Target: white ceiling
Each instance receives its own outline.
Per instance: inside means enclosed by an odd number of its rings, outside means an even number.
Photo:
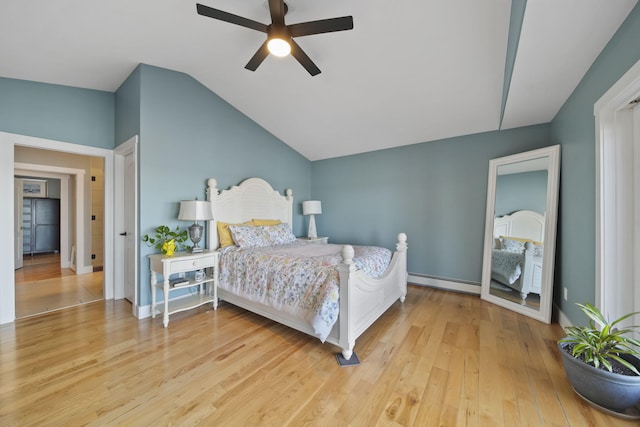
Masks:
[[[516,19],[510,33],[511,0],[406,0],[401,2],[341,0],[288,0],[287,24],[350,15],[354,18],[354,30],[296,38],[298,43],[323,72],[312,78],[291,56],[283,59],[268,57],[254,73],[243,68],[265,38],[263,33],[197,15],[194,0],[2,0],[0,7],[0,76],[109,91],[115,91],[140,62],[189,74],[308,159],[317,160],[481,132],[550,122],[638,0],[529,0],[522,20]],[[266,0],[197,0],[206,5],[268,24],[270,19]],[[504,82],[509,82],[506,103],[503,99]],[[514,10],[524,2],[514,2]]]

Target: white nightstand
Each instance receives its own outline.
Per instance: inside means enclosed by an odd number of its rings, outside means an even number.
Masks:
[[[163,313],[163,323],[166,328],[169,322],[169,315],[182,311],[188,310],[211,302],[215,310],[217,306],[218,258],[219,252],[206,250],[199,253],[177,252],[171,257],[160,254],[150,255],[151,288],[152,292],[151,299],[151,313],[153,318],[158,314]],[[195,292],[188,296],[178,298],[174,301],[170,301],[170,292],[191,287]],[[184,273],[185,282],[173,285],[169,281],[171,274]],[[163,299],[160,303],[156,303],[156,293],[159,288],[163,294]],[[195,272],[202,269],[205,273],[204,278],[196,278]],[[161,273],[163,281],[159,282],[156,275]]]
[[[323,237],[309,238],[301,237],[303,238],[298,238],[298,240],[316,244],[327,244],[328,242],[328,237]]]

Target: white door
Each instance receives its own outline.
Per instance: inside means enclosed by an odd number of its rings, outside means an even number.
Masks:
[[[15,269],[23,268],[23,226],[22,221],[23,199],[23,180],[18,178],[14,178],[14,245]]]
[[[125,233],[124,237],[125,241],[124,248],[124,294],[125,298],[135,305],[136,303],[136,281],[135,279],[137,258],[135,249],[136,239],[135,225],[136,215],[136,157],[133,151],[124,156],[124,223]]]

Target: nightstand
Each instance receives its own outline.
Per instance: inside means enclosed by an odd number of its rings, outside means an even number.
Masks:
[[[194,308],[211,302],[215,310],[217,306],[218,252],[206,250],[199,253],[177,252],[171,257],[160,254],[150,255],[151,288],[152,292],[151,299],[151,313],[153,318],[162,312],[164,328],[169,325],[169,315]],[[174,299],[175,301],[170,300],[171,293],[183,289],[190,289],[192,294]],[[172,283],[169,276],[176,275],[184,276],[184,279]],[[158,288],[163,293],[163,300],[156,303],[156,295]],[[200,270],[204,272],[203,277],[199,277],[196,272]],[[158,281],[157,274],[162,274],[162,281]]]
[[[301,237],[303,238],[298,238],[298,240],[316,244],[327,244],[328,242],[328,237],[321,237],[311,238],[307,238]]]

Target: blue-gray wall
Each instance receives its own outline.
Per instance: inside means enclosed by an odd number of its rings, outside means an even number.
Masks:
[[[579,85],[564,105],[551,124],[551,137],[553,142],[562,144],[559,236],[554,301],[573,323],[584,322],[584,317],[575,306],[576,302],[595,302],[595,129],[594,104],[606,91],[640,59],[640,3],[631,12],[623,24],[594,63]],[[565,302],[561,297],[561,287],[567,287],[569,299]]]
[[[372,244],[394,248],[398,231],[408,234],[408,270],[412,273],[442,278],[479,283],[481,279],[488,169],[490,159],[543,147],[549,145],[549,128],[546,124],[506,131],[484,133],[356,155],[312,162],[312,196],[323,203],[323,214],[316,217],[318,235],[329,236],[332,242]]]
[[[541,214],[545,214],[546,208],[547,185],[548,171],[532,171],[503,175],[499,175],[496,180],[495,216],[497,217],[511,214],[516,211],[523,210],[531,210]]]
[[[114,108],[115,98],[114,93],[5,78],[0,77],[0,130],[7,132],[108,149],[114,148]]]
[[[115,94],[115,146],[118,146],[132,137],[140,134],[140,110],[141,106],[140,93],[141,66],[139,65],[120,86]]]
[[[180,200],[196,198],[204,200],[207,178],[217,178],[219,189],[226,189],[250,177],[264,177],[277,191],[284,192],[288,187],[293,190],[295,203],[293,231],[298,235],[304,234],[303,218],[299,207],[302,201],[308,199],[311,193],[310,162],[188,75],[142,64],[136,71],[139,84],[130,84],[130,91],[139,90],[139,94],[124,93],[125,87],[118,91],[118,100],[140,100],[139,195],[139,225],[142,235],[162,224],[185,227],[189,225],[176,220]],[[148,260],[146,256],[154,251],[142,244],[140,263],[140,301],[143,306],[151,301],[148,281]],[[118,134],[126,139],[130,132],[119,130]],[[126,109],[134,111],[136,106],[129,105]]]

